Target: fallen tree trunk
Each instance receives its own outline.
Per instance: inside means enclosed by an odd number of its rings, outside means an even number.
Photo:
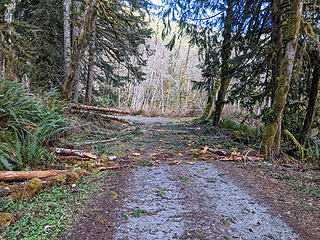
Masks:
[[[206,147],[206,148],[205,147],[201,147],[201,149],[205,149],[207,150],[205,151],[208,151],[217,155],[223,156],[227,156],[228,155],[225,151],[218,149],[210,148]]]
[[[0,181],[22,181],[34,178],[40,178],[38,179],[51,177],[61,174],[63,174],[71,171],[69,170],[50,170],[46,171],[0,171]]]
[[[82,105],[70,104],[70,107],[73,108],[80,109],[91,110],[107,112],[110,112],[122,114],[131,114],[129,113],[131,112],[122,110],[107,108],[92,106]]]
[[[88,161],[91,159],[89,158],[82,157],[76,156],[59,156],[58,158],[63,161],[64,160],[71,160],[84,161]]]
[[[101,171],[106,170],[112,170],[121,169],[121,167],[119,166],[111,166],[109,167],[101,167],[97,168]]]
[[[120,118],[115,116],[102,114],[95,112],[86,111],[82,110],[75,110],[71,109],[71,113],[79,113],[89,115],[94,115],[104,118],[114,120],[120,122],[126,123],[129,124],[133,124],[133,123],[125,119]]]
[[[85,152],[81,150],[72,149],[60,148],[55,148],[55,153],[60,154],[76,156],[83,158],[87,158],[96,159],[99,157],[90,153]]]
[[[70,155],[81,157],[82,157],[82,158],[86,156],[83,155],[83,151],[74,149],[57,148],[55,148],[55,149],[55,153],[59,154]]]

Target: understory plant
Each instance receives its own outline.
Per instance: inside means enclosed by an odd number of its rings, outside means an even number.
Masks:
[[[34,164],[45,161],[49,152],[45,147],[49,143],[52,136],[66,128],[66,118],[62,116],[65,106],[51,97],[46,98],[45,102],[34,96],[29,96],[27,92],[22,85],[15,81],[11,81],[0,78],[0,161],[0,170],[12,170],[16,169],[21,170],[27,165]]]

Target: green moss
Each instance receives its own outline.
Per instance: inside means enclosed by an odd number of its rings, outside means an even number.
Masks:
[[[64,176],[60,175],[59,175],[55,177],[52,183],[52,186],[61,185],[66,182],[66,178]]]
[[[42,184],[41,180],[37,178],[35,178],[26,182],[25,185],[23,194],[23,198],[29,198],[31,197],[36,193],[41,190],[43,185]]]
[[[14,219],[14,215],[10,213],[0,213],[0,227],[3,227],[7,222],[15,220]]]
[[[79,177],[78,173],[74,172],[67,172],[66,175],[66,180],[69,182],[74,182],[80,179],[80,175]]]
[[[261,154],[265,156],[269,156],[271,154],[271,150],[274,142],[275,134],[276,136],[277,127],[276,123],[269,123],[265,131],[264,136],[262,141],[261,150]]]
[[[19,200],[28,199],[32,197],[33,195],[42,189],[43,185],[40,179],[36,178],[35,178],[28,181],[23,185],[25,186],[20,186],[14,185],[10,186],[10,194],[7,198],[7,200]]]

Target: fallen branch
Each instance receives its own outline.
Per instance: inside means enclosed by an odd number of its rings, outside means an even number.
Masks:
[[[97,111],[110,112],[122,114],[130,114],[130,112],[122,110],[107,108],[92,106],[82,105],[70,104],[70,107],[73,108],[78,109],[93,110]]]
[[[58,154],[71,155],[80,157],[85,158],[97,159],[99,157],[90,153],[85,152],[81,150],[71,149],[59,148],[55,148],[55,152]]]
[[[81,145],[89,145],[101,143],[105,143],[115,141],[117,140],[117,137],[109,139],[105,140],[91,141],[89,141],[81,143],[76,143],[74,144]]]
[[[22,181],[34,178],[40,178],[38,179],[51,177],[61,174],[63,174],[71,171],[69,170],[49,170],[47,171],[1,171],[0,174],[0,181]]]
[[[71,109],[71,113],[79,113],[84,114],[93,115],[108,119],[114,120],[120,122],[126,123],[129,124],[133,124],[133,123],[125,119],[120,118],[115,116],[102,114],[95,112],[86,111],[82,110],[75,110]]]
[[[91,159],[77,156],[59,156],[58,158],[63,161],[64,160],[71,160],[86,161]]]
[[[112,170],[121,169],[121,167],[119,166],[111,166],[109,167],[101,167],[97,168],[101,171],[104,170]]]
[[[223,156],[227,156],[227,153],[225,151],[218,149],[203,147],[200,148],[202,149],[206,149],[206,150],[218,155]]]

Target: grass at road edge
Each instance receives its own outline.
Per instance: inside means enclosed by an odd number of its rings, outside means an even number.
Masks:
[[[68,230],[71,225],[79,216],[93,194],[99,190],[101,191],[102,184],[106,187],[105,182],[114,172],[105,171],[85,177],[72,184],[59,187],[53,189],[49,192],[42,191],[35,197],[27,201],[16,201],[16,202],[0,200],[0,207],[4,213],[5,212],[13,213],[15,216],[15,221],[11,223],[11,225],[2,232],[0,232],[3,239],[35,239],[61,239],[64,233]]]

